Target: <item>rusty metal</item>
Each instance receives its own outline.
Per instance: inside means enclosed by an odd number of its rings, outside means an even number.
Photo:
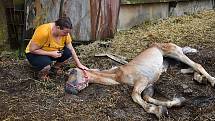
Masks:
[[[70,17],[73,23],[74,28],[73,29],[73,38],[76,40],[82,41],[86,41],[102,39],[112,38],[117,28],[117,24],[119,11],[120,5],[120,0],[70,0],[64,0],[64,13],[65,15]]]
[[[91,9],[91,23],[92,39],[102,39],[111,38],[113,37],[115,32],[116,32],[117,26],[118,17],[120,4],[120,0],[91,0],[91,5],[90,3]]]

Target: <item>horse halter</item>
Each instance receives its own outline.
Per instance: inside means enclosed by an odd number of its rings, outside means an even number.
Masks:
[[[85,69],[78,68],[82,71],[82,74],[79,70],[75,69],[71,70],[69,73],[69,75],[73,75],[76,76],[76,79],[70,80],[69,79],[66,83],[65,90],[67,93],[76,94],[81,90],[88,86],[89,81],[88,78],[87,74]],[[77,77],[80,76],[82,77]]]

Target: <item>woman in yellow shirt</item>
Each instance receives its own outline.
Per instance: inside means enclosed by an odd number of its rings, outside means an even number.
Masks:
[[[77,67],[84,69],[88,69],[88,68],[81,64],[75,51],[72,45],[72,40],[69,33],[72,29],[72,23],[69,17],[63,17],[52,23],[49,23],[41,25],[36,29],[32,37],[25,50],[26,56],[29,62],[39,73],[38,77],[43,80],[47,80],[49,79],[48,75],[51,68],[52,61],[56,61],[55,65],[58,69],[62,64],[63,62],[71,57],[73,58],[75,62]]]

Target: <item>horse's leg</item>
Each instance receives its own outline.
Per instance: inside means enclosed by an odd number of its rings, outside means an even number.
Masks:
[[[172,49],[168,51],[169,52],[165,55],[173,58],[174,58],[188,65],[193,68],[193,69],[199,73],[200,73],[206,77],[213,87],[215,84],[215,78],[208,74],[204,68],[199,64],[195,62],[190,59],[184,54],[183,53],[182,49],[178,46],[176,44],[174,48],[173,46]]]
[[[185,98],[183,97],[179,97],[181,98],[174,97],[172,101],[170,100],[166,101],[162,101],[152,98],[152,97],[154,93],[154,89],[153,85],[150,85],[144,90],[143,95],[143,99],[148,102],[156,105],[160,105],[165,106],[169,108],[175,106],[181,106],[181,105],[185,100]]]
[[[132,97],[133,101],[137,103],[142,106],[147,113],[151,113],[156,115],[159,119],[163,114],[167,113],[167,109],[165,107],[161,106],[157,106],[152,104],[148,104],[147,102],[142,99],[141,95],[142,91],[146,88],[148,84],[148,80],[143,78],[141,79],[136,81],[136,84],[135,82],[132,94]]]

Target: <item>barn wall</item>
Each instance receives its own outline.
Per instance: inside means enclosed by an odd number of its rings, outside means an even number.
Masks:
[[[145,21],[153,20],[161,18],[167,18],[168,16],[168,3],[152,3],[150,4],[146,4],[128,5],[121,5],[120,9],[118,25],[118,30],[125,30],[137,25],[138,25],[144,22]]]
[[[90,0],[64,0],[63,13],[65,16],[69,16],[73,24],[73,33],[72,31],[73,39],[76,40],[80,40],[87,41],[91,39],[91,32],[90,27],[91,29],[90,12]]]
[[[27,0],[26,5],[26,24],[27,38],[31,37],[32,33],[33,33],[33,29],[40,25],[44,23],[51,22],[52,22],[58,19],[59,17],[60,8],[60,4],[61,0]]]
[[[53,1],[49,0],[28,0],[26,7],[27,14],[26,19],[26,27],[27,33],[31,33],[29,35],[33,34],[33,29],[39,25],[43,23],[51,22],[57,19],[59,17],[61,9],[61,12],[62,16],[68,16],[72,20],[73,26],[72,36],[74,40],[79,41],[87,41],[99,39],[112,38],[117,29],[118,16],[120,3],[120,0],[63,0],[63,4],[61,8],[60,6],[61,0],[57,0]],[[31,37],[27,35],[29,38]]]
[[[122,0],[122,3],[120,7],[118,30],[125,30],[144,22],[145,21],[150,20],[154,20],[162,18],[166,18],[170,16],[180,16],[184,15],[188,13],[191,14],[204,10],[209,10],[214,8],[214,0],[151,0],[153,1],[147,0]]]
[[[149,20],[154,20],[162,18],[166,18],[170,16],[179,16],[183,15],[187,13],[194,13],[203,10],[213,9],[214,5],[214,0],[121,0],[121,4],[119,0],[63,0],[62,14],[70,17],[73,23],[74,28],[72,34],[74,40],[79,41],[89,41],[93,40],[102,39],[112,38],[117,29],[120,30],[125,30]],[[60,4],[61,0],[32,0],[28,0],[27,5],[27,16],[26,29],[32,33],[32,29],[39,25],[43,23],[50,22],[55,20],[59,17],[60,13]]]
[[[200,1],[196,1],[182,2],[178,2],[175,7],[173,7],[171,15],[175,16],[179,16],[189,13],[187,14],[192,13],[196,13],[196,12],[210,9],[214,9],[213,8],[214,5],[213,0],[198,0]]]
[[[25,38],[30,39],[33,33],[35,28],[43,23],[52,22],[58,19],[60,15],[64,15],[70,17],[73,23],[74,28],[72,34],[74,40],[87,42],[96,40],[101,39],[108,39],[113,37],[116,30],[125,30],[149,20],[154,20],[162,18],[166,18],[170,16],[179,16],[184,15],[188,13],[193,13],[204,10],[213,9],[215,0],[26,0],[26,21],[25,25],[26,34]],[[0,20],[0,27],[6,28],[0,30],[0,47],[4,43],[5,37],[7,40],[7,27],[4,26],[5,21],[3,16]],[[11,1],[16,2],[17,5],[22,4],[24,0],[1,0],[0,6],[0,12],[3,12],[1,15],[5,15],[1,8],[1,6],[6,6],[11,7]],[[9,43],[16,45],[18,44],[13,44],[18,41],[12,41]],[[13,34],[9,34],[10,36],[15,38]]]

